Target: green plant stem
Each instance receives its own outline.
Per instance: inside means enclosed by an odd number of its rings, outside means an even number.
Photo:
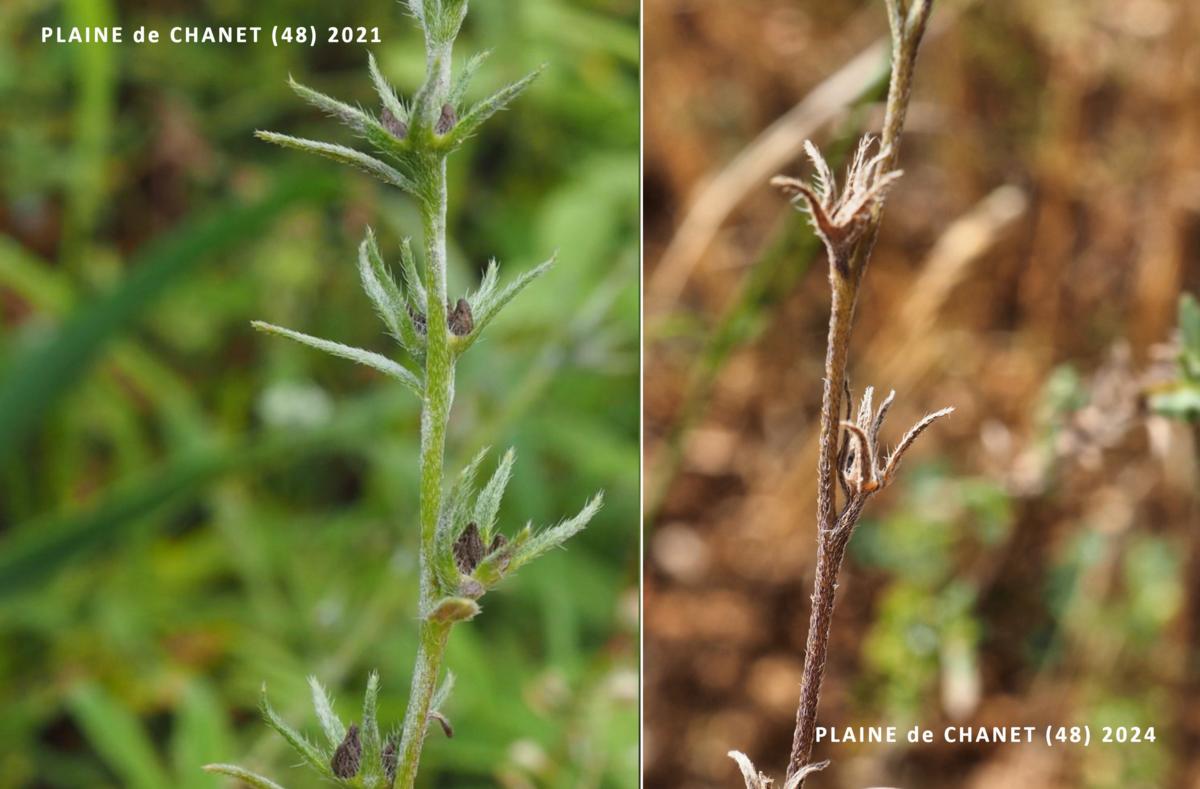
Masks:
[[[420,483],[420,611],[427,612],[438,595],[447,591],[438,589],[433,564],[436,534],[442,498],[446,433],[454,392],[454,365],[445,315],[447,296],[446,261],[446,226],[447,192],[445,158],[436,165],[430,199],[421,202],[426,247],[427,335],[425,395],[423,400]],[[419,644],[403,731],[396,787],[409,789],[414,785],[429,718],[431,700],[436,688],[451,624],[422,619]]]
[[[421,752],[427,729],[432,698],[435,691],[451,625],[428,620],[422,621],[420,628],[420,642],[413,677],[410,699],[404,725],[401,746],[401,753],[395,786],[401,789],[411,789],[415,784]]]

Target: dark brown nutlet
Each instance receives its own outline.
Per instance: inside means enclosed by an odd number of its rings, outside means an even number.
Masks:
[[[447,321],[451,333],[457,336],[464,336],[470,334],[474,327],[473,315],[469,304],[466,299],[459,298],[454,308],[448,311]]]
[[[473,572],[485,555],[485,548],[477,524],[471,521],[452,547],[456,564],[461,573],[466,574]]]
[[[454,109],[452,105],[448,103],[442,106],[440,115],[435,127],[435,132],[440,135],[444,135],[454,128],[457,122],[457,117]]]
[[[423,336],[427,331],[425,315],[409,306],[408,309],[409,316],[417,333]]]
[[[381,122],[388,132],[398,139],[403,139],[407,137],[408,132],[408,128],[406,123],[395,116],[390,110],[385,108],[382,112],[381,117]]]
[[[390,785],[394,783],[398,765],[398,746],[396,738],[392,737],[388,739],[383,748],[380,755],[381,763],[385,776]]]
[[[501,534],[496,534],[488,550],[489,555],[502,550],[507,544],[507,538]],[[505,572],[508,568],[511,556],[511,551],[505,551],[498,557],[498,566],[501,573]]]
[[[331,768],[336,777],[345,779],[352,778],[358,774],[360,768],[362,748],[357,725],[351,724],[342,742],[336,749],[331,761]]]

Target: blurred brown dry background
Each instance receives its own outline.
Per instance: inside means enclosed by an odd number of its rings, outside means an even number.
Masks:
[[[826,787],[1200,787],[1200,537],[1196,428],[1149,412],[1146,396],[1173,370],[1172,342],[1180,293],[1200,290],[1200,6],[1169,0],[942,2],[922,55],[902,163],[907,174],[891,197],[859,310],[851,358],[851,382],[899,392],[893,430],[944,404],[958,407],[907,460],[901,482],[871,503],[846,560],[821,711],[825,725],[1026,725],[1154,726],[1154,743],[1079,746],[817,745],[833,765],[811,784]],[[887,32],[882,0],[815,3],[796,0],[651,0],[645,8],[646,402],[646,786],[733,787],[742,783],[727,750],[742,749],[766,772],[778,775],[786,762],[798,692],[814,551],[814,447],[828,301],[823,259],[803,222],[764,182],[770,173],[805,171],[794,151],[806,133],[835,154],[879,123],[884,62],[867,50]],[[684,222],[706,182],[727,171],[701,209],[733,207],[725,222]],[[758,148],[755,138],[814,92],[795,123]]]

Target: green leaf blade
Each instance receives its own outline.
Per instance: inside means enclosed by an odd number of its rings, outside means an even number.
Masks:
[[[510,567],[510,572],[555,548],[561,546],[564,542],[582,531],[603,505],[603,494],[598,492],[577,515],[554,526],[536,533],[515,552]]]
[[[333,710],[333,703],[326,690],[315,676],[309,676],[308,681],[311,692],[313,705],[322,728],[332,748],[337,748],[346,736],[346,727]]]
[[[450,149],[458,148],[468,139],[492,116],[505,108],[532,84],[546,66],[542,66],[521,79],[503,88],[487,98],[475,104],[463,115],[445,140]]]
[[[420,397],[423,392],[421,384],[416,375],[399,363],[373,352],[316,337],[261,321],[253,321],[252,326],[257,330],[289,339],[337,357],[346,359],[372,368],[401,382]]]
[[[379,180],[413,194],[418,191],[414,182],[391,166],[369,155],[345,146],[306,139],[268,131],[256,131],[255,136],[262,140],[282,147],[309,153],[353,167],[373,176]]]
[[[203,767],[206,772],[227,776],[238,780],[255,789],[285,789],[281,785],[265,777],[235,765],[225,764],[208,764]]]
[[[485,545],[490,545],[496,528],[498,512],[506,489],[511,477],[516,456],[514,450],[510,449],[505,452],[492,476],[485,485],[476,500],[473,517],[480,530],[482,539]]]
[[[368,65],[371,79],[383,107],[394,115],[397,120],[407,123],[409,118],[409,110],[398,97],[390,82],[384,77],[373,54],[368,52]]]
[[[289,77],[288,84],[295,94],[307,103],[318,109],[357,132],[361,134],[373,123],[373,119],[362,110],[321,93],[302,84]]]
[[[550,270],[556,262],[556,255],[535,267],[523,273],[515,280],[498,292],[491,294],[478,305],[473,305],[475,324],[471,333],[462,338],[458,346],[458,353],[461,354],[474,344],[482,333],[506,305],[527,287]]]
[[[264,686],[260,700],[260,711],[269,727],[275,730],[298,754],[311,767],[327,778],[334,777],[328,761],[328,756],[320,751],[313,743],[286,723],[269,704]]]
[[[367,686],[364,696],[361,725],[363,753],[362,760],[369,770],[374,770],[374,766],[379,764],[382,745],[378,722],[378,716],[377,711],[380,686],[380,678],[377,671],[371,671],[368,678]]]
[[[408,306],[404,295],[393,278],[379,251],[373,231],[368,227],[366,236],[359,249],[359,273],[363,288],[391,334],[409,353],[418,359],[423,351],[424,341],[418,334],[408,312]]]
[[[461,106],[472,79],[486,60],[491,55],[491,50],[484,50],[472,56],[464,65],[448,96],[448,102],[456,107]]]

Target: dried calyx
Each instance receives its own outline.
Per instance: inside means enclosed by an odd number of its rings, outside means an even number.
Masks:
[[[847,418],[840,423],[843,430],[837,461],[837,472],[839,484],[848,502],[837,521],[836,529],[853,528],[854,522],[846,517],[853,502],[867,498],[892,483],[903,455],[932,423],[954,411],[952,406],[926,415],[908,430],[894,449],[889,452],[882,451],[879,444],[879,434],[888,412],[895,398],[895,391],[890,392],[877,409],[873,411],[873,387],[866,388],[859,406],[857,417],[851,421],[852,399],[847,385],[845,396]]]
[[[812,185],[801,180],[784,176],[776,176],[770,182],[790,196],[792,203],[809,213],[814,229],[825,245],[832,265],[843,276],[850,276],[849,264],[854,247],[863,236],[890,189],[903,173],[899,170],[883,171],[891,155],[890,147],[882,147],[871,157],[871,151],[875,146],[875,138],[867,134],[861,141],[847,174],[844,188],[839,189],[836,179],[825,159],[811,141],[805,141],[805,149],[815,169]]]
[[[728,752],[728,756],[738,764],[746,784],[746,789],[771,789],[773,781],[769,776],[758,771],[751,760],[743,753],[737,750]],[[807,776],[824,769],[829,765],[829,761],[825,761],[807,766],[798,771],[786,781],[781,789],[797,789]]]
[[[447,302],[446,310],[447,316],[447,326],[452,335],[461,337],[469,335],[473,330],[475,325],[472,311],[469,302],[464,298],[459,298],[453,307]],[[425,335],[427,331],[427,325],[424,313],[410,305],[407,310],[411,322],[415,331],[420,335]]]

